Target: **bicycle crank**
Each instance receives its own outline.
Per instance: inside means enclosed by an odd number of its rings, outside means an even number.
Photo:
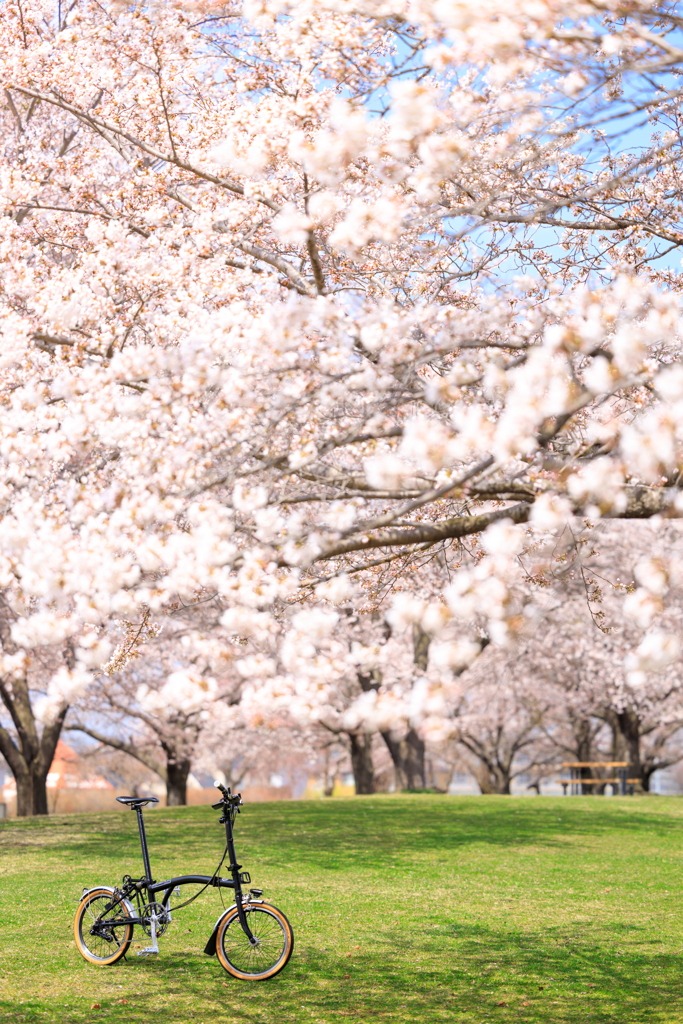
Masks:
[[[143,949],[138,952],[138,956],[145,956],[159,953],[157,938],[165,932],[169,923],[169,916],[167,911],[158,903],[152,903],[143,907],[141,915],[143,919],[142,929],[144,933],[150,936],[152,940],[152,945]]]

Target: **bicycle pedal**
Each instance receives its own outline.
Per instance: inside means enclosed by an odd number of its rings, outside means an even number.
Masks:
[[[158,954],[159,952],[158,948],[148,947],[137,952],[137,956],[146,956],[154,954]]]

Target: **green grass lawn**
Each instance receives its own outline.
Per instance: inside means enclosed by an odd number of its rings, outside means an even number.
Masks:
[[[289,916],[296,937],[293,958],[279,977],[263,983],[237,982],[201,952],[221,908],[217,890],[211,889],[176,917],[160,944],[160,956],[146,959],[133,955],[146,938],[137,934],[127,960],[105,969],[87,964],[76,952],[71,923],[83,886],[115,882],[141,870],[135,815],[129,812],[0,822],[0,1021],[65,1024],[80,1021],[281,1024],[292,1022],[491,1022],[520,1021],[568,1024],[683,1022],[683,798],[526,798],[387,795],[328,801],[250,805],[237,820],[237,852],[255,882]],[[222,850],[222,830],[214,810],[199,808],[148,811],[146,817],[154,877],[193,872],[212,873]]]

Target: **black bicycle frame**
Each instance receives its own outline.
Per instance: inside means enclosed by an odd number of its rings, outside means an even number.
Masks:
[[[152,877],[147,840],[141,806],[133,807],[137,814],[140,841],[145,875],[142,879],[130,880],[129,892],[134,892],[138,895],[143,890],[147,891],[149,902],[154,894],[163,892],[162,907],[167,910],[173,888],[187,884],[198,884],[234,890],[237,912],[241,927],[251,944],[255,945],[256,941],[249,927],[243,905],[242,882],[246,884],[251,880],[248,873],[240,874],[241,865],[237,861],[234,844],[233,817],[237,809],[239,797],[235,798],[224,792],[224,799],[213,807],[223,809],[223,815],[220,820],[226,827],[226,842],[231,878],[203,875],[184,875],[158,882],[154,881]],[[146,923],[142,918],[127,917],[128,924],[141,924]],[[111,904],[111,909],[125,897],[125,893]]]

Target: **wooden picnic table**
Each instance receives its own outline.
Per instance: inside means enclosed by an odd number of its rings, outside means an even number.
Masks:
[[[635,786],[641,780],[627,778],[628,762],[618,761],[603,761],[601,762],[566,762],[561,765],[562,769],[569,769],[570,777],[556,780],[563,786],[563,794],[567,796],[567,789],[570,788],[570,795],[581,795],[583,786],[612,785],[613,795],[619,792],[623,795],[632,795]],[[617,777],[581,777],[581,771],[585,768],[617,768]]]

